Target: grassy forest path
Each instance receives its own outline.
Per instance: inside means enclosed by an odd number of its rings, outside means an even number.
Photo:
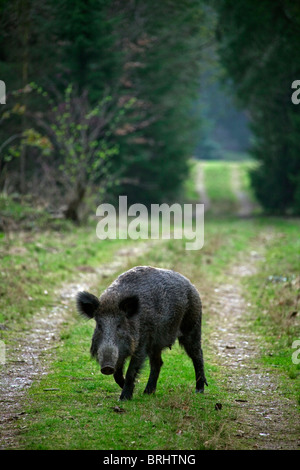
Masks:
[[[242,189],[241,184],[240,166],[237,164],[232,167],[231,176],[232,180],[231,182],[232,188],[238,202],[238,208],[237,215],[241,217],[248,217],[252,215],[255,207],[255,205],[251,200],[248,193]]]
[[[265,239],[271,236],[268,232],[260,234],[260,246],[256,242],[254,246],[249,247],[250,255],[226,270],[226,283],[216,286],[212,296],[205,298],[209,305],[209,317],[208,322],[211,333],[208,339],[210,349],[214,351],[216,362],[220,367],[221,374],[219,378],[225,393],[237,394],[236,403],[236,414],[235,429],[227,445],[228,449],[246,448],[271,450],[288,449],[299,449],[300,428],[296,400],[285,397],[280,382],[280,375],[275,374],[270,366],[262,366],[259,361],[260,349],[265,340],[251,328],[250,306],[244,296],[241,278],[253,275],[256,271],[256,261],[264,256],[262,248]]]
[[[249,442],[253,442],[251,448],[272,450],[277,449],[299,449],[300,443],[300,427],[298,409],[299,404],[288,398],[281,392],[280,377],[272,372],[272,368],[259,366],[256,360],[259,356],[260,344],[265,341],[251,329],[251,315],[248,308],[252,305],[245,299],[243,286],[241,280],[248,276],[253,276],[257,271],[257,263],[264,260],[264,249],[274,236],[273,230],[269,228],[261,231],[240,259],[239,263],[234,263],[225,269],[226,280],[224,284],[217,285],[212,292],[206,299],[209,306],[209,315],[208,322],[211,333],[208,339],[211,350],[216,352],[217,362],[220,366],[223,373],[220,378],[226,391],[239,393],[240,398],[235,400],[239,408],[236,422],[239,427],[228,444],[227,448],[249,448]],[[240,217],[251,217],[257,207],[257,203],[252,200],[250,194],[242,188],[241,165],[231,163],[229,179],[232,192],[236,199],[235,216]],[[199,192],[200,202],[204,203],[207,212],[221,213],[211,202],[206,187],[203,164],[198,164],[199,169],[197,175],[198,180],[196,186]]]
[[[141,244],[137,247],[123,248],[117,251],[113,258],[109,263],[101,265],[96,269],[83,269],[77,282],[66,282],[55,291],[55,306],[50,309],[42,307],[20,331],[15,331],[12,346],[6,351],[7,361],[5,367],[1,369],[0,396],[0,422],[1,426],[0,439],[0,449],[11,448],[17,448],[17,437],[18,431],[17,421],[24,413],[24,401],[27,392],[34,381],[39,381],[42,376],[48,373],[51,366],[51,352],[55,351],[59,344],[61,331],[68,325],[70,326],[74,321],[74,308],[76,295],[80,291],[89,290],[99,282],[99,278],[104,279],[116,273],[127,266],[131,261],[147,249],[146,245]]]
[[[9,319],[2,330],[7,347],[7,362],[1,369],[0,402],[1,423],[0,449],[122,449],[168,450],[227,449],[299,449],[299,396],[297,404],[297,384],[299,380],[299,366],[291,364],[291,342],[299,337],[299,318],[298,312],[299,283],[294,245],[298,239],[299,221],[273,220],[252,217],[253,204],[244,175],[245,166],[212,162],[198,165],[195,183],[200,199],[209,208],[205,216],[205,246],[198,252],[185,250],[185,240],[132,241],[96,245],[94,226],[71,234],[25,236],[14,236],[7,248],[12,255],[5,266],[4,256],[1,274],[15,287],[0,297]],[[164,363],[155,396],[142,396],[149,369],[147,362],[138,380],[133,400],[118,405],[119,389],[112,379],[99,374],[98,366],[89,359],[89,346],[94,324],[79,319],[75,311],[74,299],[78,290],[87,289],[99,294],[119,273],[133,266],[146,264],[175,270],[187,276],[199,290],[203,303],[203,349],[209,386],[201,396],[194,393],[194,379],[191,361],[177,344],[163,354]],[[26,310],[33,304],[32,275],[36,281],[35,291],[39,292],[40,306],[26,316]],[[25,315],[24,321],[14,320],[18,311]],[[50,282],[54,277],[55,282],[50,303]],[[20,277],[20,285],[16,287],[13,282]],[[8,304],[4,303],[6,294],[10,296]],[[64,282],[58,282],[59,276],[63,276]],[[16,297],[17,287],[22,295]]]

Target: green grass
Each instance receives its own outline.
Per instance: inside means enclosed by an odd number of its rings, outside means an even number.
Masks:
[[[237,162],[236,165],[238,168],[240,173],[241,187],[243,190],[251,192],[249,172],[254,169],[257,165],[256,161],[251,160],[247,160],[242,162]]]
[[[237,196],[235,193],[235,189],[232,183],[233,173],[235,171],[239,179],[239,190],[245,193],[248,197],[255,209],[257,215],[259,208],[254,193],[250,183],[250,176],[249,172],[256,166],[256,162],[248,159],[240,161],[226,161],[220,160],[195,162],[188,181],[186,185],[189,188],[193,188],[192,181],[195,180],[197,165],[202,165],[204,173],[204,180],[205,190],[211,203],[210,212],[214,215],[224,215],[227,217],[236,213],[239,207]]]
[[[200,164],[195,160],[190,160],[189,163],[189,177],[185,180],[183,188],[183,193],[184,203],[193,203],[198,202],[199,198],[199,195],[196,186],[197,169],[197,165]]]
[[[21,441],[21,448],[33,449],[201,449],[226,448],[230,440],[231,425],[236,420],[236,409],[233,396],[222,389],[221,370],[215,366],[212,359],[213,351],[205,350],[206,370],[209,386],[204,395],[194,394],[194,373],[191,361],[177,345],[170,351],[166,350],[163,355],[164,363],[155,396],[144,396],[143,392],[148,375],[148,363],[144,368],[136,387],[133,400],[129,402],[118,402],[120,390],[111,377],[105,377],[99,373],[99,366],[89,358],[88,352],[94,324],[79,319],[76,325],[68,329],[58,351],[50,373],[32,388],[28,400],[27,417],[28,427],[22,430]],[[217,221],[208,225],[206,230],[208,237],[206,247],[199,253],[185,251],[183,241],[165,241],[159,249],[155,248],[144,257],[136,261],[140,264],[147,264],[172,268],[185,274],[195,282],[205,303],[217,279],[221,278],[224,269],[233,253],[241,252],[255,234],[256,226],[244,221],[241,228],[238,222],[231,222],[225,225]],[[204,339],[209,333],[204,316]],[[112,279],[106,279],[99,288],[104,289]],[[215,410],[216,403],[222,403],[222,410]],[[126,411],[122,413],[114,411],[116,406]],[[235,242],[227,243],[235,233]],[[52,391],[43,391],[50,388],[59,389]]]
[[[125,246],[132,246],[137,243],[130,240],[100,240],[95,236],[96,221],[95,226],[75,227],[67,231],[41,231],[33,232],[23,231],[11,233],[7,236],[0,237],[0,324],[5,327],[0,329],[0,339],[9,342],[11,337],[13,338],[13,327],[19,328],[23,321],[29,321],[29,318],[43,307],[50,308],[57,302],[56,290],[67,282],[74,282],[84,278],[84,273],[91,271],[104,263],[109,263],[116,252]]]
[[[300,257],[299,220],[275,219],[273,223],[276,228],[275,232],[271,233],[266,243],[264,258],[260,263],[258,272],[245,281],[245,285],[248,298],[253,307],[254,320],[252,324],[253,329],[261,340],[262,362],[282,372],[286,380],[285,391],[287,395],[296,395],[300,405],[300,364],[292,363],[292,355],[294,351],[292,347],[293,342],[300,339],[300,320],[299,303],[300,281],[299,273]]]
[[[229,392],[226,387],[230,371],[216,364],[213,344],[207,340],[212,337],[209,306],[216,285],[227,282],[227,273],[231,265],[248,258],[251,250],[256,250],[264,256],[255,275],[243,278],[244,294],[253,307],[249,320],[262,352],[258,362],[262,370],[271,368],[282,373],[283,391],[291,398],[299,395],[299,367],[291,362],[292,341],[299,338],[297,316],[290,318],[289,313],[296,308],[297,292],[296,276],[299,271],[299,220],[259,218],[246,220],[211,216],[205,223],[205,246],[198,252],[185,250],[185,241],[175,240],[163,241],[140,258],[129,262],[125,269],[137,264],[146,264],[168,268],[181,272],[192,280],[200,292],[204,306],[203,329],[203,348],[209,385],[204,395],[194,394],[194,373],[191,361],[177,344],[162,354],[164,362],[155,396],[142,395],[150,371],[147,361],[140,376],[131,402],[119,402],[120,389],[112,378],[100,374],[99,367],[88,355],[94,322],[81,319],[66,325],[61,333],[58,348],[51,352],[49,373],[34,383],[27,396],[25,414],[20,420],[19,437],[20,449],[149,449],[179,450],[184,449],[222,449],[252,445],[235,438],[234,430],[238,424],[239,410],[235,402],[240,392]],[[1,288],[0,302],[3,321],[7,324],[14,320],[16,326],[23,316],[29,320],[31,315],[41,307],[52,308],[55,290],[61,283],[77,278],[79,266],[97,267],[109,261],[113,255],[126,241],[100,242],[96,237],[94,228],[76,228],[72,231],[33,233],[20,233],[9,240],[1,237]],[[222,206],[224,197],[228,197],[230,189],[230,167],[208,162],[209,196],[214,195],[214,203]],[[118,273],[98,280],[97,291],[102,292]],[[216,403],[222,403],[222,410],[215,410]],[[270,275],[281,280],[277,282],[270,281]],[[229,195],[230,204],[235,204]],[[47,288],[48,296],[43,293]]]
[[[204,346],[206,369],[209,386],[204,395],[194,394],[194,373],[191,361],[177,345],[163,354],[164,363],[155,396],[144,396],[143,391],[148,377],[149,367],[147,362],[141,373],[131,402],[118,402],[120,390],[111,377],[101,375],[97,364],[89,358],[88,352],[94,323],[79,319],[77,323],[63,333],[60,347],[56,353],[56,359],[52,365],[51,372],[32,388],[28,397],[27,424],[21,435],[21,448],[30,449],[105,449],[109,450],[126,449],[210,449],[230,447],[238,413],[235,400],[240,394],[227,392],[223,385],[228,372],[215,365],[213,349]],[[226,268],[244,254],[250,244],[255,243],[261,230],[269,227],[279,235],[284,226],[281,221],[259,219],[245,221],[229,220],[225,223],[218,220],[208,222],[206,228],[207,241],[202,253],[186,252],[182,241],[165,241],[159,250],[155,248],[138,260],[137,264],[148,264],[175,269],[190,277],[201,293],[204,305],[203,340],[212,334],[207,323],[209,312],[209,299],[215,285],[226,280]],[[296,384],[295,378],[289,378],[291,363],[288,354],[280,367],[285,371],[286,381],[285,387],[291,395],[290,386]],[[279,363],[275,353],[278,331],[270,331],[268,351],[273,351],[273,357],[269,356],[273,365]],[[257,276],[245,278],[245,292],[253,290],[257,295],[257,289],[254,285]],[[299,223],[290,221],[289,231],[295,235]],[[260,310],[255,309],[252,328],[256,328]],[[111,282],[112,278],[108,278],[99,286],[102,290]],[[270,365],[266,361],[267,355],[261,358],[261,367]],[[265,326],[261,325],[258,338],[266,333]],[[215,410],[216,403],[222,403],[222,410]],[[44,389],[58,389],[50,392]],[[282,331],[284,337],[288,332]],[[274,263],[278,266],[278,258]],[[294,268],[290,266],[290,274]]]
[[[97,365],[89,359],[87,352],[91,331],[85,333],[81,325],[73,330],[72,334],[60,352],[59,361],[54,364],[55,372],[47,377],[39,386],[32,389],[29,399],[34,403],[29,409],[31,419],[30,428],[23,436],[26,449],[169,449],[177,448],[188,449],[204,447],[203,438],[208,438],[219,430],[220,418],[214,408],[214,395],[218,395],[217,388],[212,379],[210,383],[212,396],[197,396],[193,390],[194,377],[191,363],[177,347],[164,355],[164,363],[156,396],[144,396],[142,392],[145,386],[148,366],[143,370],[132,401],[123,403],[118,402],[119,389],[112,379],[101,376]],[[43,392],[47,388],[58,388],[58,391]],[[194,433],[201,425],[203,433]],[[81,352],[77,350],[81,343]]]
[[[95,230],[91,228],[74,228],[70,232],[40,232],[35,234],[24,232],[12,234],[9,240],[3,236],[0,240],[0,257],[1,261],[0,280],[0,299],[1,321],[19,321],[20,317],[31,315],[40,307],[48,304],[47,300],[52,299],[55,288],[67,281],[76,280],[85,269],[91,269],[111,260],[113,253],[122,247],[127,241],[113,240],[100,240],[96,238]],[[128,245],[132,242],[128,239]]]
[[[244,160],[246,161],[238,162],[237,165],[240,176],[240,180],[241,190],[245,192],[253,203],[256,203],[256,199],[254,193],[254,192],[251,186],[250,172],[257,166],[256,162],[252,160]]]
[[[237,207],[237,201],[231,183],[231,170],[234,163],[225,161],[204,161],[202,163],[204,171],[204,179],[205,189],[213,207],[213,210],[222,213],[234,212]]]
[[[21,197],[17,194],[8,196],[9,195],[0,194],[0,229],[6,232],[13,230],[21,231],[20,230],[32,231],[49,229],[56,230],[67,230],[72,228],[72,224],[66,220],[52,217],[50,213],[42,207],[33,207],[32,201],[29,195]]]

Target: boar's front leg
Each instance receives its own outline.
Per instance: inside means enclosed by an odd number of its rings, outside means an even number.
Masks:
[[[117,368],[114,374],[114,379],[117,384],[123,389],[125,381],[123,374],[123,371],[124,363],[119,367]]]
[[[159,350],[157,351],[152,351],[150,355],[149,353],[150,365],[150,374],[148,382],[144,391],[144,393],[149,394],[151,394],[155,392],[158,379],[161,367],[163,364],[163,362],[161,358],[161,351]]]
[[[126,374],[124,386],[122,392],[120,396],[120,400],[128,400],[132,398],[133,390],[134,390],[135,380],[142,366],[146,356],[144,349],[140,351],[136,351],[132,357]]]

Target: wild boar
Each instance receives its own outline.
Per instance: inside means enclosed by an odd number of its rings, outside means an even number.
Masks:
[[[199,294],[194,285],[185,277],[175,271],[147,266],[137,266],[121,274],[102,294],[99,299],[95,296],[87,292],[80,292],[77,297],[77,307],[79,312],[89,318],[94,318],[96,325],[91,344],[91,355],[99,362],[102,374],[113,374],[115,381],[122,389],[120,400],[132,399],[135,380],[147,356],[150,361],[150,375],[144,393],[150,394],[155,392],[157,382],[162,364],[161,353],[164,348],[171,347],[178,337],[179,342],[193,362],[196,378],[196,392],[203,393],[207,382],[205,377],[203,357],[201,345],[201,330],[202,306]],[[130,356],[130,361],[125,378],[123,374],[124,362]]]

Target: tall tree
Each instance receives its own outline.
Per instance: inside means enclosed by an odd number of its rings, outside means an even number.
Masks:
[[[110,95],[117,116],[129,103],[133,103],[125,119],[117,120],[109,138],[111,147],[117,146],[119,152],[114,155],[111,172],[120,174],[118,192],[127,193],[134,201],[151,202],[172,199],[178,192],[188,170],[187,160],[193,154],[198,118],[193,111],[199,89],[202,49],[211,38],[208,26],[211,11],[205,4],[204,0],[129,0],[125,2],[120,0],[41,0],[0,0],[5,10],[1,23],[0,41],[5,46],[0,58],[0,76],[6,69],[7,75],[20,77],[20,46],[23,40],[20,27],[22,22],[15,14],[18,1],[30,6],[30,34],[26,58],[28,82],[33,81],[60,97],[64,97],[67,86],[71,85],[76,97],[85,96],[91,109],[96,109],[103,96]],[[26,117],[37,116],[37,111],[45,117],[49,116],[49,111],[38,97],[32,94],[26,97]],[[51,165],[59,167],[64,155],[54,144]],[[24,87],[24,80],[16,79],[11,82],[11,89]],[[17,135],[17,119],[9,123],[11,135]],[[27,160],[27,177],[36,171],[34,164],[29,165]],[[66,104],[62,100],[61,109]],[[42,131],[41,125],[37,130]]]
[[[191,156],[195,147],[195,135],[199,119],[193,111],[193,107],[199,92],[202,49],[211,38],[211,32],[208,27],[210,10],[204,8],[202,0],[170,0],[162,2],[158,0],[149,1],[133,0],[125,2],[115,0],[114,5],[123,16],[119,26],[119,34],[122,39],[121,46],[125,56],[122,81],[129,96],[135,96],[137,100],[133,113],[132,126],[136,128],[136,136],[123,139],[123,153],[128,157],[127,179],[128,183],[124,189],[134,199],[138,198],[142,201],[156,201],[174,198],[187,174],[188,168],[187,161]]]
[[[95,101],[102,97],[104,89],[109,87],[111,92],[118,78],[121,58],[121,54],[116,45],[117,39],[115,28],[119,20],[118,11],[113,16],[109,16],[108,12],[111,5],[111,0],[62,0],[58,2],[54,0],[50,0],[50,4],[53,10],[54,17],[47,27],[55,34],[57,49],[55,71],[61,77],[78,88],[79,94],[88,89],[90,101]]]
[[[300,129],[299,108],[291,102],[292,82],[300,77],[299,43],[300,35],[300,4],[289,0],[246,0],[242,2],[231,0],[214,1],[219,16],[217,34],[221,59],[233,82],[240,104],[248,110],[250,114],[255,141],[251,150],[252,155],[261,163],[252,174],[252,183],[258,198],[265,209],[271,213],[300,212],[300,145],[298,137]]]

